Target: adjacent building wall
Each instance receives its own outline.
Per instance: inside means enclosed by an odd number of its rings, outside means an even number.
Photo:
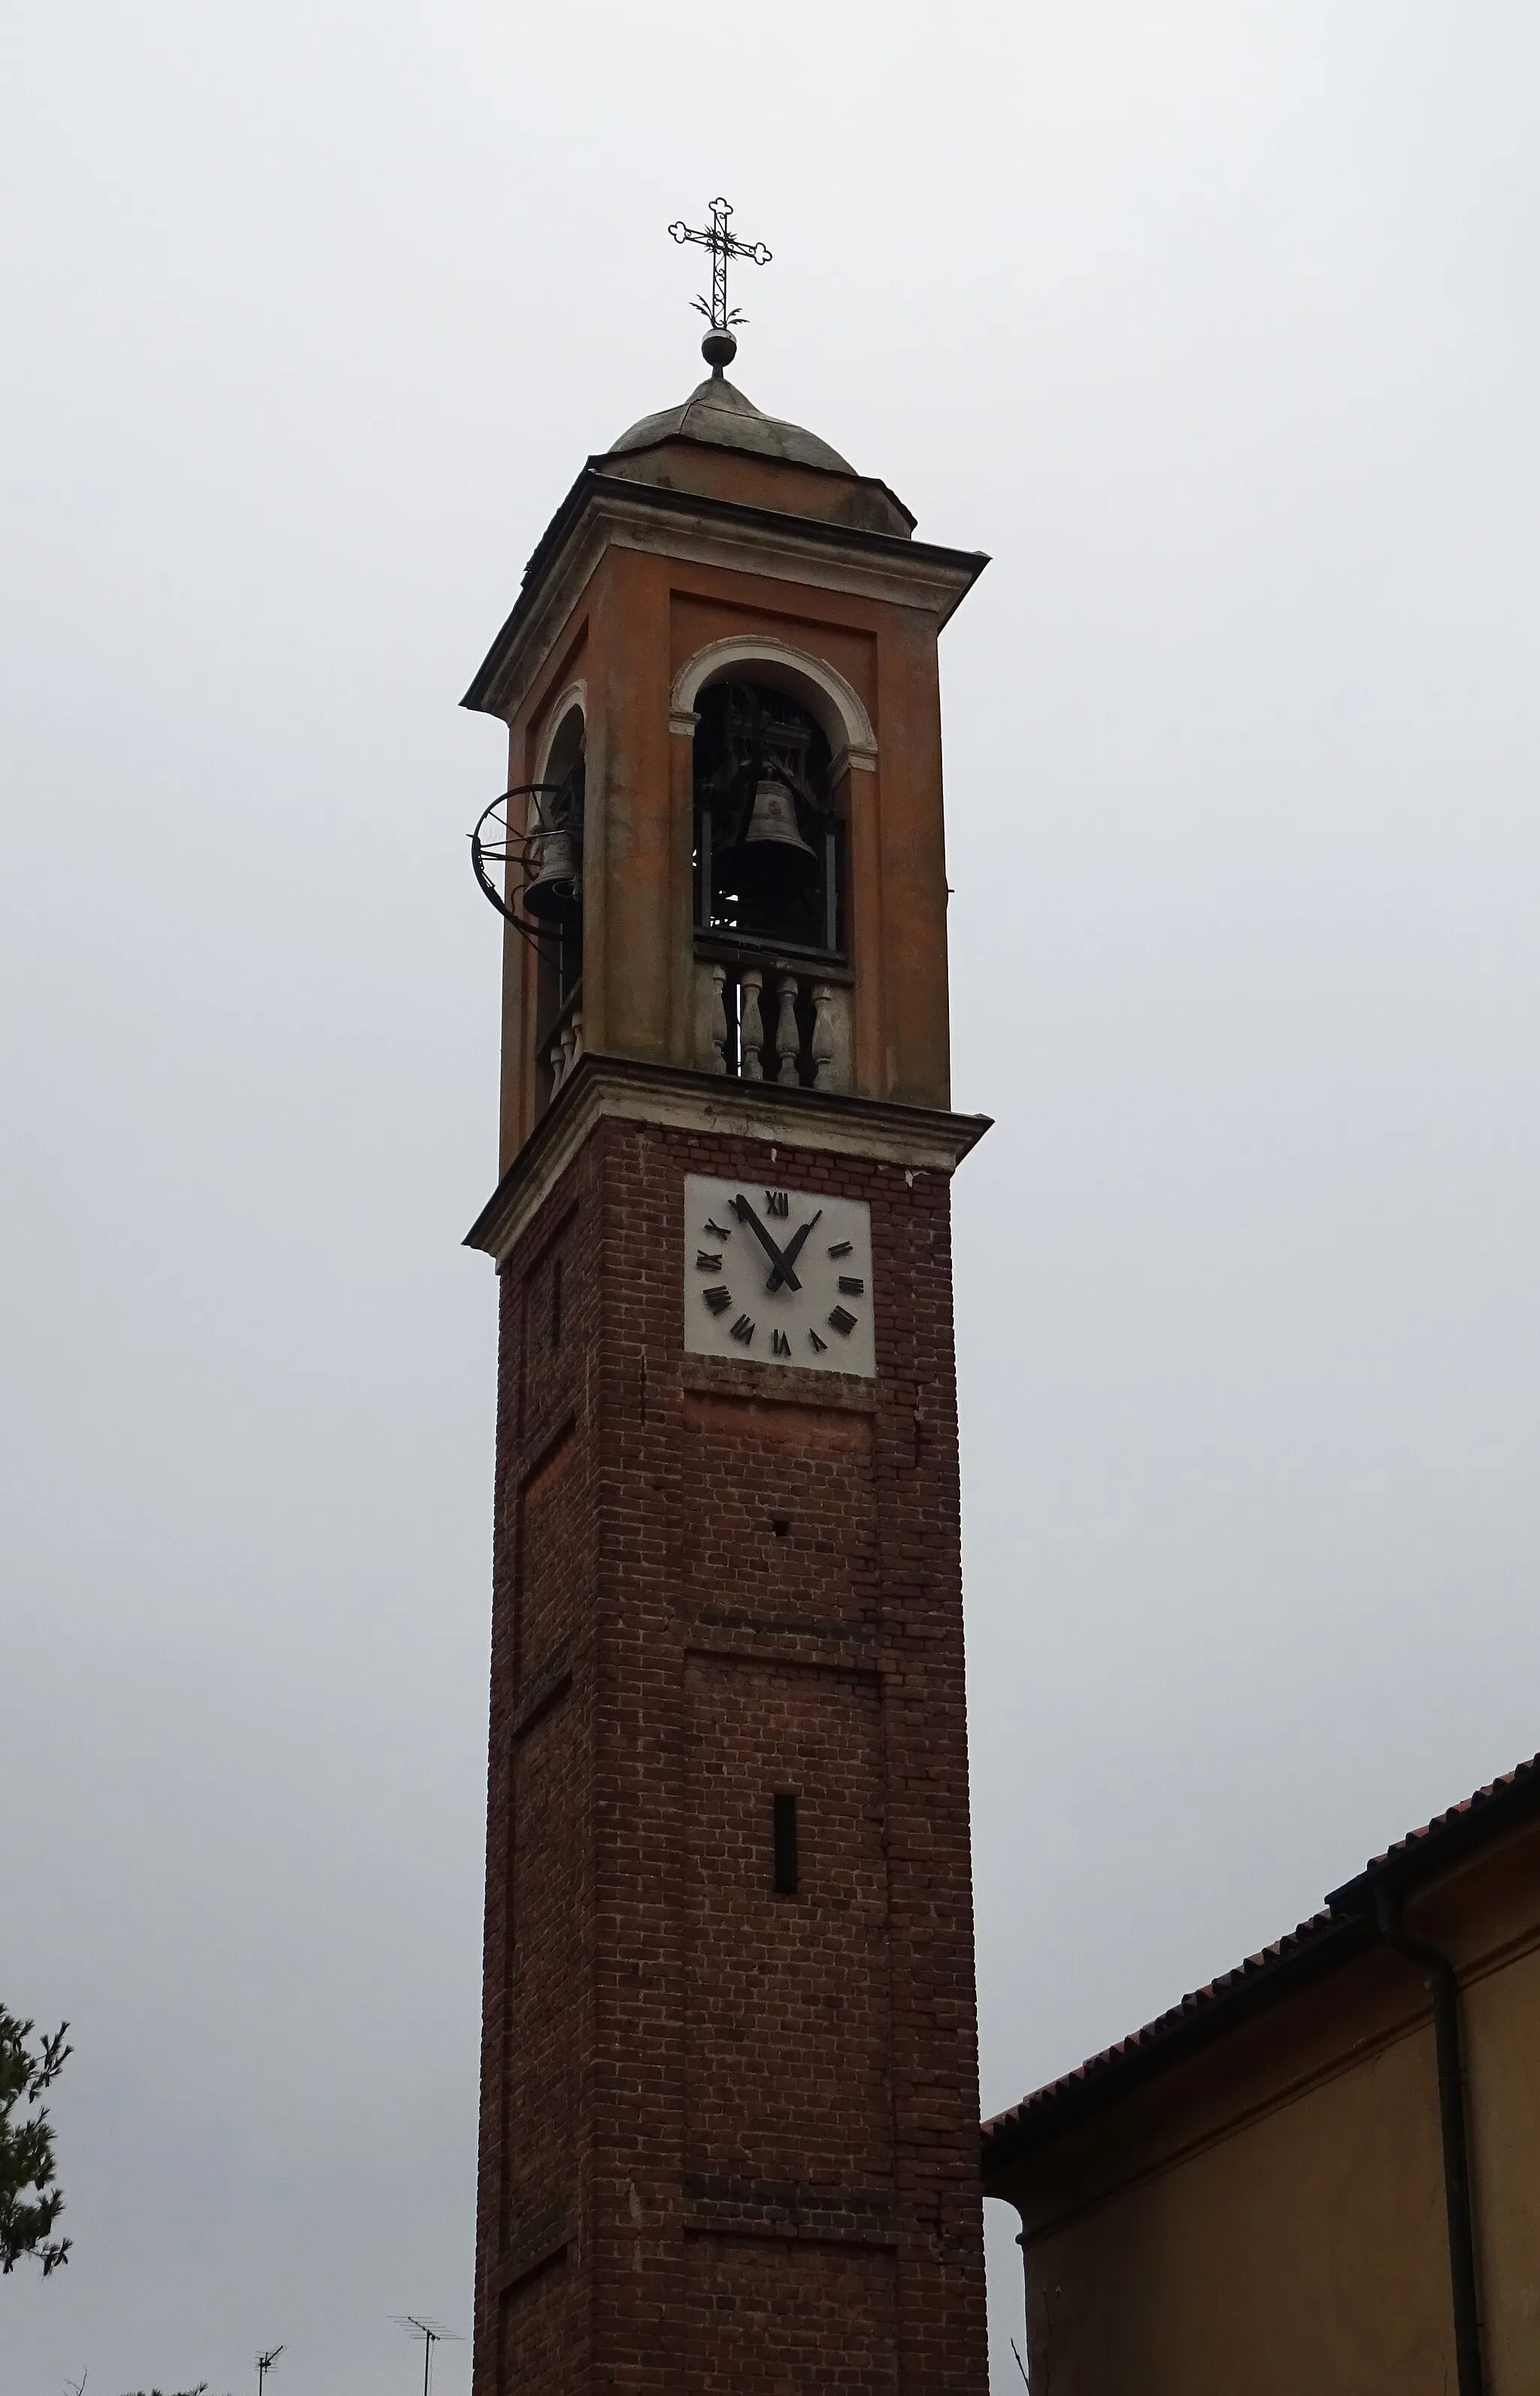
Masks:
[[[1259,2016],[1042,2141],[986,2178],[987,2192],[1016,2203],[1024,2221],[1031,2396],[1444,2396],[1455,2387],[1435,2061],[1427,2000],[1417,1968],[1376,1947],[1282,1996]],[[1407,1906],[1408,1927],[1453,1955],[1461,1976],[1489,2396],[1532,2396],[1540,2386],[1540,1831],[1519,1833]]]

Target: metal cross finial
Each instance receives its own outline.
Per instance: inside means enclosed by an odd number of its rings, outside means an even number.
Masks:
[[[710,249],[712,266],[711,302],[698,295],[692,304],[709,319],[710,332],[702,346],[709,362],[718,368],[730,361],[737,348],[730,327],[746,320],[738,310],[729,310],[727,303],[727,270],[729,258],[743,258],[762,266],[771,261],[772,252],[762,243],[749,244],[729,232],[727,221],[734,210],[720,195],[710,203],[710,223],[708,230],[692,229],[679,220],[667,228],[673,240],[681,244],[697,244]]]

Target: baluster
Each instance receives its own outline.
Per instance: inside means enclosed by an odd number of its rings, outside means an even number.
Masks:
[[[569,1073],[583,1054],[583,1018],[581,1009],[575,1009],[570,1020],[570,1048],[566,1069]]]
[[[564,1051],[561,1037],[557,1034],[548,1045],[547,1058],[551,1078],[551,1098],[555,1096],[561,1087],[564,1068]]]
[[[799,1081],[798,1061],[800,1036],[796,1017],[797,980],[788,974],[780,981],[776,1045],[780,1061],[777,1079],[780,1085],[797,1085]]]
[[[719,965],[710,968],[712,988],[710,1005],[710,1034],[714,1053],[710,1070],[719,1074],[727,1073],[726,1050],[728,1029],[724,992],[725,968]]]
[[[763,1078],[762,1053],[765,1043],[761,1005],[763,973],[756,967],[742,971],[739,979],[741,1001],[740,1018],[742,1059],[741,1072],[743,1078],[758,1081]]]
[[[835,1041],[832,1016],[832,990],[829,984],[815,984],[812,992],[815,1018],[811,1045],[814,1087],[826,1086],[825,1078],[826,1072],[835,1055]]]

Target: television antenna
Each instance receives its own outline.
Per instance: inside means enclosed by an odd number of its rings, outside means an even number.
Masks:
[[[259,2354],[257,2358],[258,2380],[258,2396],[263,2396],[265,2379],[280,2354],[285,2350],[282,2344]]]
[[[430,2316],[403,2315],[390,2317],[412,2337],[422,2339],[425,2347],[423,2396],[430,2396],[431,2361],[434,2345],[443,2341],[461,2342],[456,2334]]]

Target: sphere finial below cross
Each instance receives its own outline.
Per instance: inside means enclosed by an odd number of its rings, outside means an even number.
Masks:
[[[712,370],[713,376],[720,377],[736,357],[738,345],[735,333],[728,327],[712,327],[703,339],[701,344],[702,355]]]

